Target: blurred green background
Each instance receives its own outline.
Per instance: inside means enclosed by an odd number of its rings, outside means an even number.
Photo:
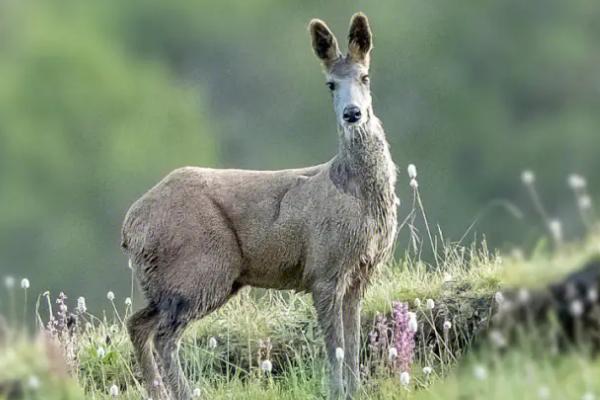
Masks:
[[[417,164],[422,194],[432,225],[439,224],[448,239],[458,240],[478,215],[482,216],[469,238],[485,233],[488,242],[497,247],[529,247],[542,232],[518,178],[522,169],[533,168],[550,213],[562,219],[568,235],[579,235],[581,228],[574,220],[576,209],[566,185],[566,176],[575,171],[588,177],[593,194],[600,175],[600,8],[596,0],[366,1],[221,1],[217,2],[132,0],[0,0],[0,276],[30,277],[35,293],[49,289],[98,300],[110,289],[123,296],[129,293],[129,273],[119,247],[121,221],[130,204],[169,171],[183,165],[261,169],[281,169],[325,162],[335,154],[337,142],[333,112],[318,62],[311,52],[306,26],[312,16],[326,20],[344,48],[350,15],[362,9],[369,17],[375,34],[371,76],[375,111],[383,121],[399,170],[400,219],[410,211],[411,195],[404,170],[409,163]],[[487,207],[499,199],[507,199],[523,209],[525,217],[517,220],[503,209]],[[407,244],[401,235],[398,246],[400,253]]]

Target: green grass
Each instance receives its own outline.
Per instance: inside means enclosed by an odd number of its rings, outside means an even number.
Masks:
[[[205,399],[303,399],[326,398],[327,384],[324,351],[309,295],[268,291],[244,290],[219,311],[196,323],[187,331],[182,348],[182,357],[193,387],[201,388]],[[533,330],[509,350],[501,352],[487,344],[469,352],[455,346],[438,356],[421,343],[411,373],[411,383],[407,386],[401,385],[398,374],[385,365],[386,361],[370,357],[364,361],[368,366],[360,399],[539,399],[547,391],[552,399],[579,399],[587,393],[600,394],[600,361],[591,358],[586,349],[575,349],[555,355],[539,333]],[[368,291],[364,304],[364,337],[376,313],[389,313],[392,301],[406,301],[417,314],[421,326],[431,325],[433,314],[422,306],[417,310],[413,300],[431,298],[436,301],[436,310],[452,321],[455,332],[467,329],[468,299],[491,298],[497,291],[520,285],[532,289],[539,288],[582,266],[586,260],[598,254],[598,237],[593,237],[584,242],[565,246],[558,252],[537,251],[528,257],[500,255],[488,252],[485,246],[464,248],[448,245],[439,269],[409,258],[381,270]],[[11,390],[18,390],[27,399],[108,399],[110,387],[117,384],[122,399],[143,399],[137,370],[122,321],[131,313],[131,307],[121,306],[123,299],[116,299],[114,305],[107,303],[108,312],[100,319],[88,314],[81,315],[76,335],[59,341],[46,340],[39,336],[29,340],[13,325],[0,348],[0,400]],[[260,367],[261,360],[268,357],[274,364],[273,374],[265,374]],[[431,376],[422,372],[423,366],[434,367]],[[42,297],[40,312],[46,320],[45,301]],[[217,348],[209,348],[210,337],[217,339]],[[268,338],[273,346],[267,353],[264,343]]]

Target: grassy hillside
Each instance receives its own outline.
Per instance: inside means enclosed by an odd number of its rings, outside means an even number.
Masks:
[[[579,268],[599,251],[597,235],[583,242],[564,246],[556,252],[539,251],[526,257],[520,254],[505,256],[489,252],[484,244],[467,248],[448,245],[435,268],[408,256],[402,261],[382,269],[368,292],[363,309],[363,399],[476,399],[537,398],[592,399],[594,393],[600,394],[600,383],[595,379],[600,371],[600,361],[592,358],[585,342],[559,349],[560,331],[523,323],[514,341],[493,330],[471,350],[475,316],[480,326],[489,324],[500,293],[508,293],[508,288],[526,288],[531,293]],[[282,292],[245,290],[221,310],[196,324],[187,332],[182,349],[187,373],[203,399],[302,399],[325,398],[327,387],[325,357],[309,295]],[[107,297],[105,314],[96,317],[87,313],[81,300],[56,298],[55,294],[45,293],[38,303],[38,325],[45,326],[46,335],[37,334],[30,340],[20,327],[22,311],[15,311],[3,334],[0,356],[0,398],[61,399],[111,399],[118,390],[118,398],[142,399],[140,382],[123,323],[134,307],[128,299]],[[404,302],[417,318],[418,326],[413,349],[397,349],[397,355],[388,348],[405,345],[394,341],[394,325],[405,316],[391,314],[393,302]],[[14,311],[20,309],[26,290],[13,288],[2,295],[15,303]],[[393,333],[387,343],[381,343],[383,325]]]

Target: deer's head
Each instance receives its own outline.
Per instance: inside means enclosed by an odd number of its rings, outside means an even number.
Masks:
[[[348,52],[346,56],[341,53],[335,36],[323,21],[314,18],[309,25],[313,50],[322,63],[325,71],[327,85],[332,95],[334,107],[338,124],[343,128],[365,124],[373,116],[371,95],[370,91],[369,70],[370,52],[372,48],[372,36],[367,17],[361,13],[356,13],[351,20],[349,33]]]

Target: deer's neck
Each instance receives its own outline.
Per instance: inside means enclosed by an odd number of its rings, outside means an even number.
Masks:
[[[373,116],[369,122],[361,126],[345,128],[340,128],[340,135],[339,152],[332,164],[332,180],[339,186],[377,208],[386,207],[395,207],[396,198],[395,194],[396,168],[392,160],[389,148],[381,122]]]

